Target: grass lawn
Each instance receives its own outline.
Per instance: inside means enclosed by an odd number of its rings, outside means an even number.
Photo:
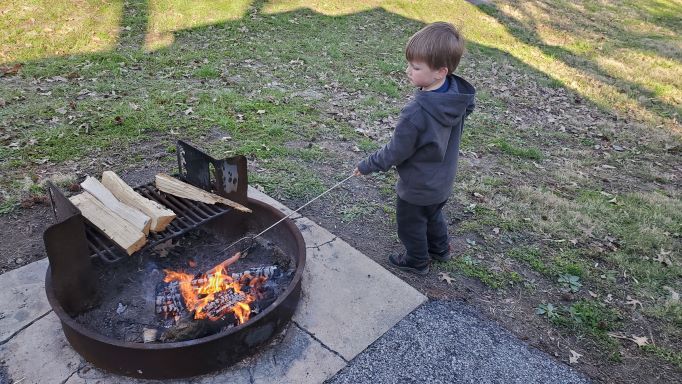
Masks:
[[[428,295],[435,289],[447,297],[466,297],[533,344],[567,361],[571,349],[584,355],[574,366],[601,380],[668,380],[682,375],[682,307],[678,299],[682,288],[682,127],[679,120],[682,109],[682,2],[676,0],[483,1],[477,6],[465,1],[245,1],[188,2],[176,0],[51,2],[7,0],[0,6],[0,218],[23,214],[43,195],[42,182],[51,177],[65,186],[86,174],[135,169],[152,160],[172,169],[175,139],[187,140],[218,157],[243,154],[249,157],[251,183],[295,208],[351,172],[356,162],[388,140],[400,109],[413,90],[404,78],[404,44],[411,34],[430,21],[445,20],[460,26],[469,42],[459,72],[477,87],[477,109],[467,122],[456,190],[446,209],[452,221],[451,234],[461,256],[434,269],[457,278],[451,286],[432,275],[423,281],[405,278]],[[360,180],[331,196],[325,206],[305,213],[385,265],[383,249],[395,247],[394,172]],[[371,234],[358,232],[359,224],[377,230]]]

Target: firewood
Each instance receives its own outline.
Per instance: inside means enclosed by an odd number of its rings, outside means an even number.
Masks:
[[[283,272],[279,267],[275,265],[269,266],[263,266],[251,268],[247,270],[237,273],[232,273],[231,276],[234,280],[240,280],[244,276],[248,276],[251,278],[264,277],[269,279],[272,278],[276,278],[280,277]]]
[[[276,264],[271,266],[264,266],[251,268],[242,272],[232,273],[230,276],[233,281],[239,281],[244,277],[251,279],[263,277],[269,279],[275,279],[281,277],[284,273]],[[190,284],[195,287],[199,287],[207,283],[214,275],[217,268],[213,268],[212,270],[190,281]]]
[[[83,216],[104,233],[108,237],[117,244],[121,246],[130,255],[141,248],[146,242],[145,234],[135,227],[129,222],[125,220],[103,204],[96,198],[88,192],[84,192],[69,199],[81,212]]]
[[[106,171],[102,173],[102,184],[117,198],[122,202],[130,206],[139,210],[151,218],[151,222],[150,231],[157,232],[163,231],[166,227],[176,216],[173,211],[154,201],[146,198],[138,193],[121,179],[117,174],[111,171]]]
[[[118,200],[110,191],[95,178],[89,176],[81,183],[81,187],[95,197],[105,206],[130,223],[146,235],[148,234],[151,222],[151,218],[137,209],[127,205]]]
[[[161,342],[177,342],[187,340],[191,340],[213,334],[226,327],[231,327],[235,325],[236,319],[233,314],[228,314],[219,320],[215,321],[207,319],[194,319],[194,313],[188,313],[180,318],[175,324],[163,332],[159,339]]]
[[[243,301],[247,298],[242,292],[236,292],[232,289],[227,289],[214,294],[214,299],[207,304],[203,309],[203,310],[210,318],[215,319],[219,318],[228,313],[231,308],[235,306],[239,302]]]
[[[213,204],[220,203],[231,207],[243,212],[252,212],[249,208],[225,198],[196,187],[181,181],[165,174],[157,174],[155,179],[156,187],[163,192],[180,197],[209,204]]]

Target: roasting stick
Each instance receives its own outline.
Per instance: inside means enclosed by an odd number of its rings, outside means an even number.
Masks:
[[[355,175],[352,175],[340,181],[333,186],[314,198],[303,205],[297,209],[259,233],[254,236],[250,237],[245,237],[241,238],[233,243],[229,245],[220,252],[225,253],[229,249],[244,240],[251,239],[251,244],[245,249],[241,251],[244,258],[247,254],[247,252],[253,245],[253,241],[258,237],[262,235],[283,221],[299,211],[305,207],[323,196],[347,181]]]

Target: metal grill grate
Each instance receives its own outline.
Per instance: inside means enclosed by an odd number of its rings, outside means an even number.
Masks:
[[[143,196],[159,203],[173,210],[177,216],[167,227],[164,231],[156,233],[150,232],[144,247],[136,252],[142,252],[170,239],[174,238],[194,229],[210,220],[230,211],[232,208],[218,204],[212,205],[186,199],[163,193],[156,188],[152,182],[135,188],[134,189]],[[86,236],[91,258],[99,258],[106,262],[113,263],[129,255],[122,248],[109,239],[96,227],[86,220]]]

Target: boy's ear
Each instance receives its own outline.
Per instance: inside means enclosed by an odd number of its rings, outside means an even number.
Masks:
[[[442,67],[438,69],[438,75],[444,78],[448,75],[449,71],[447,67]]]

